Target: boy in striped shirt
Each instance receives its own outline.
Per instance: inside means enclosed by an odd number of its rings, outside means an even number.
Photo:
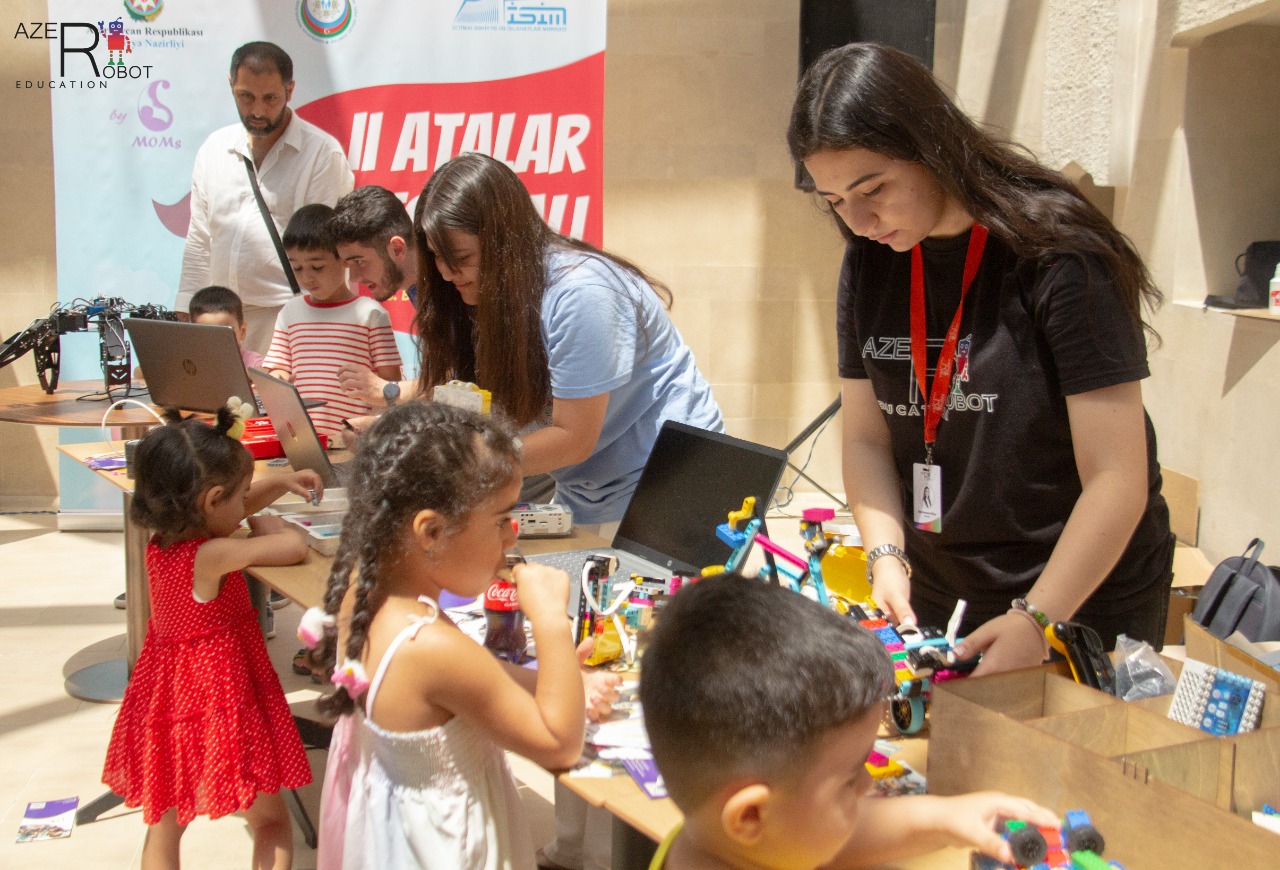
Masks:
[[[291,218],[282,239],[286,255],[304,293],[291,299],[281,310],[263,367],[275,376],[293,382],[303,397],[327,403],[308,411],[318,432],[331,436],[341,431],[343,419],[371,414],[372,407],[342,390],[337,377],[338,367],[347,362],[369,367],[383,380],[398,381],[401,375],[401,360],[387,311],[373,299],[355,294],[348,283],[345,265],[339,257],[329,227],[334,211],[325,204],[309,204],[299,209]]]

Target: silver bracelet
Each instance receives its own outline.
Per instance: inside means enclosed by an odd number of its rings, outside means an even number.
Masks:
[[[872,568],[876,560],[884,556],[894,556],[901,564],[906,574],[907,579],[910,580],[912,571],[911,566],[904,551],[895,545],[886,543],[878,546],[867,552],[867,576],[868,582],[873,582]]]

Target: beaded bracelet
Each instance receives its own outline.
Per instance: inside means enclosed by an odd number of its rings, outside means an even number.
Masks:
[[[1046,614],[1030,603],[1024,598],[1017,598],[1012,601],[1012,608],[1028,613],[1042,628],[1049,628],[1050,621]]]
[[[1012,607],[1008,612],[1010,614],[1016,614],[1028,619],[1036,631],[1043,645],[1042,661],[1047,660],[1050,656],[1050,645],[1044,629],[1036,618],[1030,611],[1016,607]]]

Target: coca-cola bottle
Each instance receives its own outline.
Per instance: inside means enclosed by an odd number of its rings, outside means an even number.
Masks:
[[[510,580],[499,577],[490,586],[485,594],[483,603],[487,625],[484,644],[498,658],[517,664],[523,661],[527,646],[527,641],[524,628],[524,614],[519,607],[516,589]]]

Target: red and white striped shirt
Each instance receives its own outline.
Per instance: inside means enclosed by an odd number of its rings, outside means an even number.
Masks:
[[[325,405],[310,409],[309,413],[318,433],[331,435],[340,431],[343,418],[372,414],[370,405],[342,391],[337,378],[338,366],[347,362],[363,365],[375,370],[381,367],[402,365],[388,312],[372,298],[361,296],[340,303],[315,303],[307,295],[298,295],[285,304],[278,317],[270,348],[262,367],[268,371],[283,370],[289,373],[301,395],[305,398],[324,401]]]

